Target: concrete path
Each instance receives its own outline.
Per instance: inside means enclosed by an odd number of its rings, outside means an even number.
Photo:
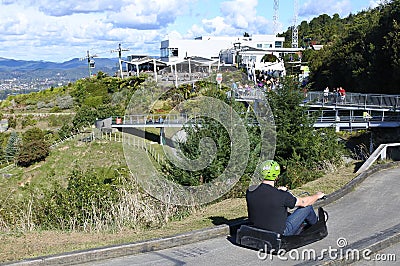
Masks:
[[[299,265],[314,265],[332,263],[331,259],[343,258],[342,262],[349,262],[358,255],[361,260],[363,257],[372,258],[374,254],[363,255],[361,247],[371,247],[375,243],[379,243],[379,239],[387,240],[388,235],[396,237],[390,242],[393,246],[379,252],[379,254],[391,254],[391,258],[400,261],[399,237],[400,225],[400,213],[397,208],[400,201],[400,168],[395,168],[377,172],[371,175],[350,193],[323,208],[329,213],[328,229],[329,234],[325,239],[285,254],[281,256],[266,256],[255,251],[237,246],[226,237],[220,237],[196,243],[158,251],[144,253],[139,255],[122,257],[108,260],[87,263],[82,265],[200,265]],[[370,261],[360,260],[354,265],[397,265],[395,261],[390,262]],[[387,245],[388,240],[381,245]]]
[[[375,254],[374,254],[367,259],[369,260],[361,260],[351,265],[356,266],[371,266],[375,265],[384,266],[390,266],[399,265],[400,259],[400,243],[397,243],[385,249],[381,250]]]

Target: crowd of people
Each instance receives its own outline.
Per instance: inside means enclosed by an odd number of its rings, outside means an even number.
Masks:
[[[328,101],[332,101],[334,103],[345,103],[346,99],[346,92],[344,88],[340,86],[341,87],[333,88],[332,91],[328,88],[330,87],[326,87],[323,92],[323,101],[324,103],[328,103]]]

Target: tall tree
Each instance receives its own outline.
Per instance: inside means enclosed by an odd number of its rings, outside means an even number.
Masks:
[[[19,149],[19,138],[18,134],[14,131],[10,134],[5,150],[5,156],[6,160],[11,161],[13,161]]]
[[[300,106],[303,100],[303,95],[299,90],[299,84],[294,78],[286,78],[282,86],[278,87],[275,91],[268,92],[268,97],[269,103],[272,109],[276,125],[277,139],[275,156],[277,161],[281,164],[286,171],[284,171],[282,182],[292,188],[314,179],[318,178],[324,168],[325,164],[337,165],[341,163],[341,157],[343,149],[338,142],[333,129],[323,130],[316,130],[313,126],[316,118],[307,114],[308,107],[304,106]]]

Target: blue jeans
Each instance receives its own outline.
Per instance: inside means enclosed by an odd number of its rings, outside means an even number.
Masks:
[[[318,220],[317,216],[315,212],[312,207],[313,206],[308,206],[306,207],[300,207],[295,210],[292,214],[288,216],[286,222],[286,226],[283,235],[289,236],[290,235],[296,235],[300,233],[300,228],[303,223],[303,222],[307,222],[309,224],[315,224]]]

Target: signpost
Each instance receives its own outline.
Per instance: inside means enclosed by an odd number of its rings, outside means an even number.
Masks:
[[[220,89],[221,88],[222,78],[222,74],[220,73],[218,73],[216,77],[216,80],[219,85]]]

